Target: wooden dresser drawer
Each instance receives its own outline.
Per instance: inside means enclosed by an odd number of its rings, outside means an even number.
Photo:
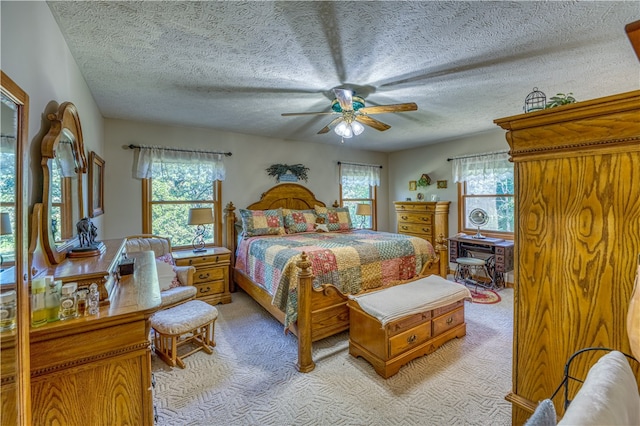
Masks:
[[[194,266],[212,264],[216,264],[220,262],[230,262],[230,253],[224,253],[218,254],[205,255],[194,257],[182,259],[176,259],[176,265],[181,266]]]
[[[428,322],[421,324],[406,331],[389,338],[389,357],[391,358],[421,344],[426,341],[431,337],[431,324],[428,320]]]
[[[197,297],[199,298],[221,293],[223,293],[225,289],[225,281],[213,281],[215,282],[210,282],[197,284],[193,285],[197,288]]]
[[[196,269],[194,276],[194,284],[195,284],[217,280],[222,280],[224,277],[224,269],[219,267],[217,268],[212,268]]]
[[[421,213],[399,212],[398,211],[397,216],[398,222],[401,223],[405,222],[410,223],[431,225],[433,222],[433,214]]]
[[[426,311],[396,320],[386,325],[389,337],[403,332],[420,324],[424,323],[432,319],[431,311]]]
[[[460,300],[452,304],[439,308],[433,310],[433,315],[434,317],[438,317],[446,313],[454,310],[464,305],[464,300]]]
[[[439,317],[435,317],[432,321],[433,325],[433,335],[437,336],[458,325],[464,323],[464,311],[463,306],[451,312],[446,314]]]
[[[425,234],[431,237],[432,233],[432,226],[418,224],[398,223],[398,233],[404,233]]]

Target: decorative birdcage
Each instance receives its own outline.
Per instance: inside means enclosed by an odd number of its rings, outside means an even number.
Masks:
[[[532,92],[528,94],[525,99],[525,103],[524,108],[525,113],[542,110],[546,108],[546,96],[543,92],[539,91],[537,87],[534,87]]]

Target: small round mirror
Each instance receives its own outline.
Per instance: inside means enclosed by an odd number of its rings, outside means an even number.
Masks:
[[[477,234],[472,237],[478,239],[482,239],[486,238],[480,233],[480,227],[486,225],[489,220],[489,216],[487,212],[483,209],[479,208],[475,208],[470,212],[469,216],[469,220],[473,225],[477,226]]]

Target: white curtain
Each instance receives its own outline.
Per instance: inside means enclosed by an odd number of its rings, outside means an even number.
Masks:
[[[513,165],[509,160],[509,155],[507,151],[494,152],[452,159],[453,177],[454,182],[459,182],[468,181],[474,179],[481,179],[492,178],[505,172],[513,169]]]
[[[171,163],[190,164],[202,166],[206,165],[213,168],[213,172],[214,180],[225,181],[226,173],[223,160],[224,154],[213,153],[201,151],[181,151],[159,147],[140,147],[136,160],[134,162],[134,177],[139,179],[152,178],[153,163]]]
[[[340,178],[342,184],[351,184],[375,186],[380,186],[380,165],[365,165],[357,164],[341,163],[341,174]]]

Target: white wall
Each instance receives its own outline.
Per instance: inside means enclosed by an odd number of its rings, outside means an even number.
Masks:
[[[0,63],[3,71],[28,94],[30,103],[28,141],[29,170],[25,172],[30,176],[27,186],[29,213],[33,204],[42,200],[42,177],[40,145],[50,126],[46,114],[57,112],[58,105],[66,101],[73,102],[78,109],[82,127],[86,152],[95,151],[102,156],[103,144],[103,119],[84,80],[46,3],[41,1],[35,2],[13,2],[1,1],[0,5],[1,23],[1,55]],[[100,231],[103,218],[99,217],[94,220]]]
[[[308,182],[299,182],[311,190],[318,199],[328,204],[339,198],[338,175],[338,161],[357,162],[382,165],[381,185],[378,189],[378,199],[380,210],[378,221],[378,230],[387,230],[389,226],[387,163],[387,153],[349,149],[348,144],[338,147],[317,143],[304,143],[224,132],[208,129],[170,126],[121,120],[107,119],[105,123],[105,172],[106,176],[105,193],[105,238],[113,238],[140,233],[142,229],[141,181],[132,177],[134,151],[123,148],[130,144],[153,145],[211,150],[232,153],[231,157],[225,157],[226,179],[223,183],[222,196],[223,206],[232,201],[237,208],[242,208],[260,199],[262,193],[276,184],[275,179],[267,175],[266,168],[273,164],[302,164],[309,168]]]
[[[447,141],[425,147],[391,153],[389,157],[390,206],[391,226],[394,230],[397,225],[392,201],[401,201],[409,197],[415,201],[417,192],[423,192],[427,201],[431,201],[431,195],[437,195],[441,201],[451,201],[449,216],[449,234],[452,235],[458,232],[458,214],[457,187],[452,178],[452,164],[447,159],[451,157],[509,149],[504,130],[497,128],[496,130],[459,139]],[[423,172],[431,176],[432,184],[426,188],[418,188],[418,191],[409,191],[409,181],[419,179]],[[447,180],[447,189],[437,189],[436,180]]]

